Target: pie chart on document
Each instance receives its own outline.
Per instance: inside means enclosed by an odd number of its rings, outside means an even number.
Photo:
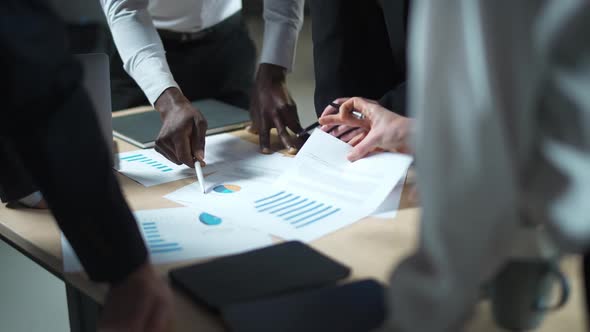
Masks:
[[[222,184],[214,187],[213,190],[214,192],[222,194],[229,194],[237,192],[241,190],[241,187],[236,185],[228,184]]]

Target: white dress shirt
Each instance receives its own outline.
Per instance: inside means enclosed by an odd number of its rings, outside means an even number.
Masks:
[[[562,0],[558,1],[468,0],[441,1],[417,0],[412,8],[409,58],[409,108],[417,118],[416,156],[422,212],[420,243],[416,252],[396,269],[391,280],[392,314],[385,331],[459,331],[478,297],[481,281],[489,279],[512,254],[512,249],[520,240],[517,230],[524,219],[543,224],[554,241],[565,251],[581,251],[588,248],[590,236],[590,85],[590,2],[586,0]]]
[[[178,87],[171,73],[165,57],[165,50],[155,28],[180,32],[197,32],[212,26],[220,22],[241,10],[241,0],[100,0],[126,72],[136,81],[149,100],[153,104],[164,90],[170,87]],[[303,8],[304,0],[264,0],[265,31],[263,48],[261,53],[260,62],[278,65],[291,70],[298,36],[303,20]]]

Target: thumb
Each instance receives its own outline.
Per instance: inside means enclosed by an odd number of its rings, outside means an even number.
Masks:
[[[377,137],[370,132],[361,142],[357,144],[349,154],[348,159],[352,162],[356,161],[363,158],[373,151],[377,146]]]

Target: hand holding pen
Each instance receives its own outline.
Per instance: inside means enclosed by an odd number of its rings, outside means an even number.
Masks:
[[[361,128],[352,126],[344,125],[331,125],[327,126],[322,126],[320,129],[350,144],[352,139],[365,132],[365,130]],[[349,99],[347,98],[340,98],[329,104],[325,109],[321,116],[322,117],[329,115],[338,114],[342,103]],[[348,111],[347,110],[348,114],[360,120],[364,119],[364,115],[360,112],[354,109]],[[316,122],[303,130],[299,135],[303,133],[308,133],[315,128],[320,126],[320,122]]]
[[[356,97],[349,99],[341,104],[339,113],[323,115],[319,120],[320,124],[325,128],[329,128],[333,126],[346,126],[363,131],[348,142],[355,147],[348,156],[349,160],[354,161],[362,158],[376,150],[383,150],[407,153],[411,152],[409,143],[412,130],[413,130],[413,120],[399,115],[384,108],[375,101]],[[352,112],[357,111],[363,115],[361,119]]]

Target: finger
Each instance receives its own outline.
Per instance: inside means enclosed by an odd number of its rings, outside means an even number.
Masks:
[[[340,107],[340,113],[351,114],[353,110],[355,110],[362,113],[365,117],[370,119],[377,106],[380,106],[376,102],[372,101],[362,98],[358,97],[354,97],[344,102]]]
[[[370,132],[360,143],[356,145],[350,153],[349,152],[348,159],[351,161],[355,161],[365,157],[377,147],[377,137]]]
[[[347,142],[354,147],[356,146],[367,136],[368,132],[364,131],[362,131],[362,132]]]
[[[175,164],[180,165],[181,163],[176,157],[175,153],[174,152],[168,145],[161,141],[157,140],[156,143],[155,147],[155,151],[159,153]]]
[[[192,160],[197,159],[201,164],[201,166],[205,166],[205,162],[204,160],[205,156],[204,152],[206,141],[206,135],[208,124],[206,120],[202,118],[195,118],[195,125],[194,125],[191,137],[191,154]]]
[[[277,133],[281,141],[284,146],[288,151],[286,151],[290,154],[296,154],[297,150],[293,145],[291,141],[291,137],[287,131],[285,126],[278,112],[274,112],[273,115],[273,120],[276,130],[277,128]]]
[[[336,126],[333,130],[329,132],[329,134],[335,137],[338,137],[347,132],[352,128],[359,128],[357,127],[353,127],[345,125],[340,125],[342,126]]]
[[[291,131],[295,133],[299,133],[303,131],[303,129],[300,123],[299,117],[297,111],[297,107],[295,104],[291,105],[290,105],[285,108],[285,112],[282,113],[282,117],[286,125]]]
[[[351,128],[351,130],[342,134],[338,136],[339,139],[345,142],[350,143],[351,140],[360,134],[364,132],[367,132],[362,128]]]
[[[260,119],[259,126],[260,124],[259,131],[259,141],[260,149],[261,153],[266,154],[270,154],[273,152],[270,148],[270,127],[268,119],[265,117],[261,117]]]
[[[161,303],[156,304],[151,311],[149,324],[145,324],[147,329],[146,332],[167,332],[170,325],[170,315],[169,308],[165,305]]]
[[[180,135],[175,138],[174,144],[176,157],[182,163],[190,167],[194,167],[194,160],[193,155],[191,149],[191,136],[186,136]]]
[[[360,127],[368,129],[370,128],[370,123],[367,118],[363,119],[358,119],[352,115],[352,112],[341,111],[337,114],[323,116],[319,119],[319,123],[324,126],[340,126],[344,125],[352,127]]]

